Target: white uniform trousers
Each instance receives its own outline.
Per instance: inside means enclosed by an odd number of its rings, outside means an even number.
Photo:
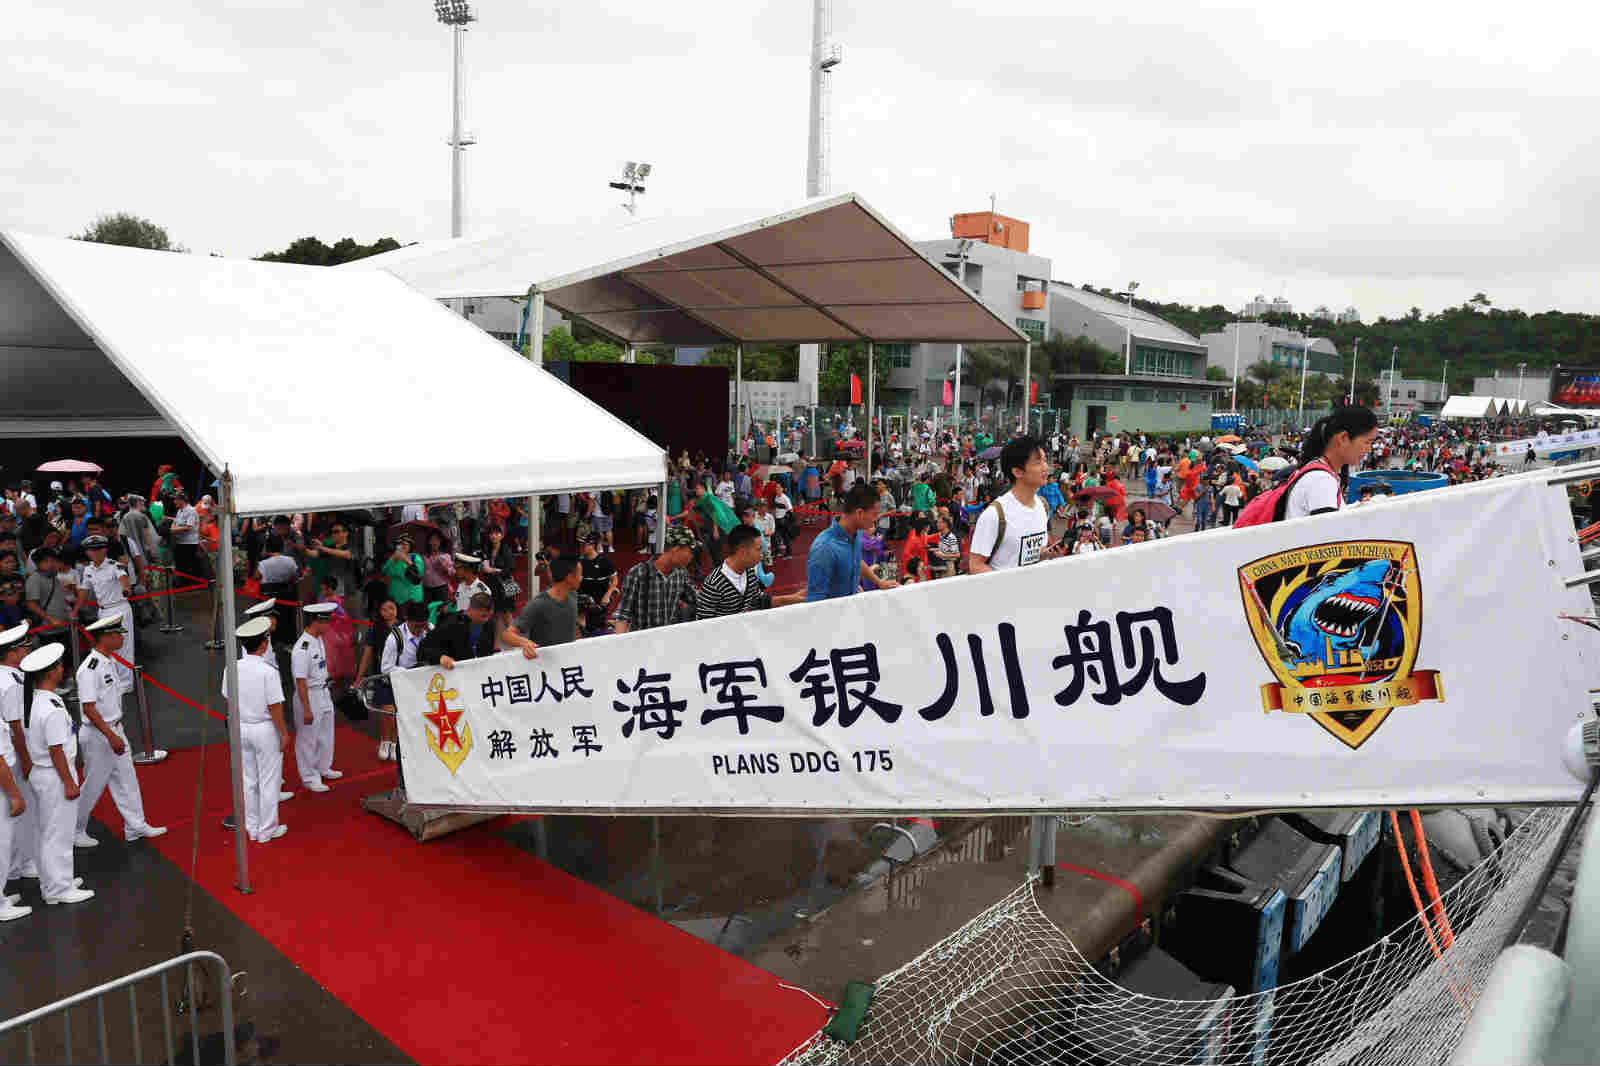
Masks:
[[[9,877],[15,879],[31,867],[37,872],[39,826],[39,801],[30,780],[21,774],[20,767],[12,766],[13,775],[26,804],[26,809],[23,815],[15,819],[6,819],[12,823],[9,859]],[[4,872],[6,868],[0,865],[0,872]]]
[[[256,842],[262,842],[276,832],[279,824],[278,812],[283,773],[283,755],[275,725],[270,721],[241,724],[242,762],[245,826],[248,836]]]
[[[0,876],[17,876],[7,873],[15,867],[19,868],[25,864],[17,861],[20,857],[17,847],[23,815],[15,818],[10,816],[9,798],[0,793]],[[32,803],[20,779],[20,769],[15,765],[7,764],[17,782],[18,786],[30,808]]]
[[[101,732],[86,723],[79,731],[80,747],[85,767],[82,793],[78,802],[76,833],[85,833],[94,807],[109,784],[112,797],[124,824],[124,836],[141,835],[148,829],[130,744],[119,720],[110,727],[123,740],[124,750],[120,756],[115,754],[109,742]]]
[[[313,721],[308,725],[304,719],[304,709],[297,706],[295,749],[298,770],[302,780],[307,785],[320,782],[323,773],[333,767],[335,711],[326,688],[310,690]]]
[[[40,833],[38,862],[41,892],[46,900],[60,897],[73,888],[74,874],[73,840],[77,813],[77,801],[67,799],[61,779],[53,764],[35,765],[30,780],[38,800]]]
[[[99,618],[119,616],[123,619],[124,639],[123,647],[116,652],[116,656],[130,664],[135,663],[135,643],[136,625],[131,604],[126,602],[108,608],[101,608]],[[133,692],[133,676],[130,668],[113,659],[112,663],[123,692]]]

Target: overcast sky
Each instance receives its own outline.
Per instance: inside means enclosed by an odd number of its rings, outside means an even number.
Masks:
[[[1056,279],[1121,287],[1134,278],[1151,298],[1240,306],[1254,294],[1285,295],[1299,308],[1357,306],[1367,318],[1459,303],[1481,289],[1499,306],[1600,312],[1600,254],[1589,223],[1600,159],[1596,128],[1597,18],[1580,5],[1403,3],[1221,6],[1150,0],[1131,12],[1057,13],[1039,0],[836,0],[834,33],[846,59],[833,76],[832,191],[857,191],[914,239],[948,237],[948,215],[989,206],[1032,223],[1032,252],[1052,258]],[[193,250],[251,257],[301,237],[419,240],[449,235],[449,37],[425,0],[231,0],[213,5],[24,0],[32,11],[11,19],[0,79],[11,145],[0,157],[0,225],[64,236],[101,213],[124,210],[152,218]],[[481,0],[467,49],[467,124],[480,140],[467,154],[467,234],[621,213],[607,182],[629,157],[653,163],[646,209],[666,214],[714,204],[783,205],[804,195],[810,0],[564,0],[543,5]]]

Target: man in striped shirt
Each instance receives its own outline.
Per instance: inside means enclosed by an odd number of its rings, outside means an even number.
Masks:
[[[726,537],[726,559],[703,580],[697,599],[697,620],[733,615],[760,608],[763,603],[763,589],[753,570],[762,558],[760,531],[752,525],[742,524],[733,528]]]

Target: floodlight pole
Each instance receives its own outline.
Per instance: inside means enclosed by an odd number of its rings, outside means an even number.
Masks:
[[[1237,413],[1237,388],[1239,367],[1240,345],[1240,340],[1242,332],[1242,321],[1237,321],[1235,325],[1235,346],[1232,387],[1231,408],[1231,413]]]
[[[1131,375],[1131,357],[1133,344],[1132,329],[1132,302],[1135,290],[1139,287],[1137,282],[1131,282],[1127,294],[1127,303],[1128,311],[1125,362],[1125,376]]]
[[[1306,381],[1309,363],[1309,350],[1313,339],[1307,335],[1303,349],[1302,364],[1302,374],[1299,393],[1298,424],[1300,428],[1304,428],[1304,402]]]
[[[476,142],[464,136],[462,131],[464,38],[467,25],[476,18],[466,0],[435,0],[435,10],[438,20],[451,28],[453,41],[452,108],[452,126],[450,139],[452,184],[451,237],[457,238],[463,235],[462,175],[464,148]]]
[[[1023,434],[1027,435],[1031,433],[1031,424],[1030,420],[1031,410],[1031,339],[1025,342],[1023,397],[1022,398]]]
[[[1392,405],[1394,396],[1395,362],[1397,356],[1398,346],[1392,346],[1390,374],[1386,394],[1385,408],[1386,420],[1392,420]]]
[[[1356,338],[1354,342],[1352,361],[1352,367],[1350,377],[1349,391],[1347,397],[1347,404],[1353,405],[1353,393],[1356,370],[1359,351],[1360,338]]]
[[[240,717],[237,712],[239,685],[238,673],[239,651],[237,633],[237,612],[234,583],[232,523],[235,511],[232,473],[225,465],[218,487],[219,572],[224,648],[224,671],[232,801],[235,814],[235,845],[236,887],[242,893],[250,894],[246,837],[247,833],[242,771],[243,761]]]

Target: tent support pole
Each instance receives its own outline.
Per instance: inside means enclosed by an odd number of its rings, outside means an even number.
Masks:
[[[867,341],[867,405],[866,416],[867,430],[865,456],[866,478],[870,480],[873,473],[872,454],[874,433],[875,401],[875,354],[873,342]]]
[[[235,826],[236,887],[242,893],[251,893],[248,870],[245,805],[242,776],[242,747],[240,715],[233,709],[237,707],[239,654],[234,580],[232,523],[235,511],[232,472],[225,467],[219,483],[219,573],[224,649],[225,690],[227,694],[227,728],[230,758],[230,777]]]
[[[539,495],[533,495],[528,498],[528,577],[527,594],[530,599],[538,593],[536,553],[539,549],[542,533],[539,525],[542,511]],[[532,298],[532,320],[531,357],[534,365],[542,369],[543,365],[545,299],[543,292],[535,289]]]
[[[1023,427],[1021,432],[1025,435],[1031,434],[1031,391],[1032,387],[1031,370],[1031,340],[1025,342],[1023,394],[1022,399]]]
[[[744,429],[742,415],[742,358],[743,346],[742,342],[736,345],[736,378],[734,402],[734,448],[736,455],[742,456],[739,449],[739,443],[743,438]]]
[[[668,482],[663,482],[659,489],[657,513],[657,525],[653,535],[654,549],[657,554],[664,553],[665,549],[666,532],[668,524],[667,504],[668,494]]]

